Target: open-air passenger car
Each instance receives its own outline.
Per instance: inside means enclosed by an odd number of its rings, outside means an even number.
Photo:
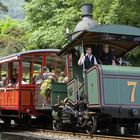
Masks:
[[[62,70],[65,71],[65,60],[61,57],[59,57],[55,54],[57,54],[59,50],[55,49],[46,49],[42,50],[38,50],[23,52],[12,55],[5,57],[0,58],[0,117],[6,124],[10,124],[10,122],[12,119],[16,121],[21,119],[23,123],[24,121],[22,120],[27,120],[32,116],[36,116],[36,117],[45,114],[41,111],[44,110],[46,115],[47,110],[51,110],[51,105],[55,104],[58,100],[53,98],[55,95],[57,99],[58,90],[56,93],[57,88],[60,90],[58,91],[66,90],[65,88],[61,89],[56,86],[59,84],[56,82],[53,83],[54,86],[52,95],[50,96],[49,103],[48,103],[46,98],[45,96],[40,94],[40,87],[37,83],[36,77],[42,76],[43,72],[43,67],[46,66],[49,68],[50,72],[52,72],[56,75],[59,75]],[[62,85],[66,86],[65,85],[64,83],[59,83],[60,87]]]

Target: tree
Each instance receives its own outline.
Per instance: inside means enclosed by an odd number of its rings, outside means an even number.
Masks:
[[[23,28],[21,28],[19,22],[17,20],[13,20],[9,18],[5,19],[7,20],[0,20],[0,46],[1,50],[0,52],[0,56],[4,56],[7,55],[21,51],[26,47],[26,42],[24,36],[25,32]]]
[[[99,23],[104,24],[116,23],[117,24],[125,24],[135,26],[140,26],[140,15],[139,17],[140,8],[139,10],[140,1],[138,0],[94,0],[94,2],[90,0],[78,0],[80,1],[74,0],[70,0],[72,1],[66,0],[39,0],[41,1],[36,0],[32,0],[27,3],[25,7],[26,14],[26,18],[29,25],[28,24],[28,29],[30,36],[29,43],[31,48],[38,48],[55,47],[59,48],[63,46],[66,42],[65,37],[65,28],[69,28],[72,33],[75,26],[80,19],[80,14],[81,14],[80,10],[81,8],[80,7],[83,2],[91,2],[95,5],[94,16],[94,17]]]
[[[56,48],[61,48],[66,42],[65,36],[65,32],[66,28],[69,28],[71,33],[76,25],[80,19],[81,11],[81,5],[83,2],[83,0],[75,1],[77,0],[70,0],[72,1],[67,0],[63,1],[65,0],[40,0],[41,1],[35,0],[30,1],[32,2],[27,3],[25,7],[26,15],[27,22],[29,23],[28,28],[28,35],[30,36],[28,42],[29,40],[29,48],[49,48],[47,47]]]

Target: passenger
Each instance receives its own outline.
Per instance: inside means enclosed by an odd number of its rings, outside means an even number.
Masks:
[[[50,73],[49,68],[46,66],[44,66],[43,69],[43,80],[47,79],[50,75],[49,76]]]
[[[16,84],[18,79],[18,77],[17,68],[14,68],[13,70],[13,74],[11,80],[12,84]]]
[[[57,77],[54,73],[53,70],[51,73],[48,67],[46,65],[43,69],[43,80],[48,79],[49,76],[52,76],[54,81],[56,81]]]
[[[68,83],[69,80],[67,76],[65,76],[64,81],[64,83]]]
[[[84,68],[87,69],[88,69],[97,64],[98,64],[96,58],[92,53],[92,48],[91,47],[87,47],[86,50],[86,54],[84,55],[83,53],[78,61],[78,65],[84,65]]]
[[[54,70],[51,70],[53,71],[49,73],[49,76],[52,76],[54,81],[57,82],[58,80],[58,76],[56,75]]]
[[[5,87],[10,88],[14,87],[13,86],[12,82],[11,81],[10,79],[9,82],[7,86]]]
[[[36,76],[38,75],[34,75],[32,80],[32,84],[36,84]]]
[[[65,73],[62,71],[60,74],[59,78],[58,79],[59,84],[60,83],[64,83]]]
[[[42,76],[43,75],[39,74],[35,77],[35,84],[41,84],[42,82]]]
[[[22,84],[27,84],[26,79],[24,77],[22,80]]]
[[[3,87],[7,86],[8,84],[8,79],[6,74],[3,74],[2,77],[2,83]]]
[[[111,51],[109,49],[108,45],[105,45],[103,48],[103,53],[100,58],[101,62],[101,64],[106,65],[116,65],[115,61],[115,57]]]

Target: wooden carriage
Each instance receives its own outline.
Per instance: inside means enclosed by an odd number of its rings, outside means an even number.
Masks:
[[[65,67],[64,59],[61,58],[56,55],[59,50],[55,49],[46,49],[42,50],[37,50],[18,53],[10,56],[0,58],[0,118],[2,119],[8,124],[11,120],[12,119],[16,120],[17,118],[24,119],[22,118],[27,118],[33,116],[38,116],[43,114],[45,112],[40,112],[40,110],[44,110],[47,111],[47,109],[51,109],[51,105],[55,102],[56,103],[54,100],[50,99],[52,101],[49,103],[47,102],[46,97],[41,95],[40,92],[40,86],[37,85],[36,80],[37,76],[42,76],[43,71],[43,67],[46,66],[56,75],[59,75],[60,70],[63,70]],[[51,97],[55,96],[53,95],[53,93]],[[53,85],[57,85],[57,82],[56,84]],[[53,92],[54,94],[54,89]]]

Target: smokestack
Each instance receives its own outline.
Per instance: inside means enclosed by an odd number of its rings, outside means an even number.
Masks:
[[[90,3],[84,3],[84,5],[83,3],[81,7],[82,15],[82,19],[76,26],[74,30],[74,32],[79,32],[84,30],[88,30],[93,28],[97,26],[98,24],[92,19],[93,5]]]
[[[90,17],[94,16],[92,14],[93,9],[93,5],[89,3],[85,4],[82,4],[82,17],[86,17],[86,16]]]

